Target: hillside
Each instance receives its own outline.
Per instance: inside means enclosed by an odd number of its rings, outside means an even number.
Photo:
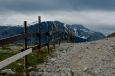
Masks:
[[[108,35],[107,38],[111,37],[115,37],[115,32],[113,33]]]

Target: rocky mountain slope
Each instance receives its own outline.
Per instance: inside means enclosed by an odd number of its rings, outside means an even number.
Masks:
[[[102,33],[93,31],[87,28],[82,25],[78,24],[73,24],[71,25],[65,25],[66,27],[70,29],[71,32],[77,37],[78,37],[88,40],[88,41],[97,40],[101,39],[105,37]],[[72,30],[73,30],[73,31],[72,32]]]
[[[48,60],[46,61],[42,64],[37,66],[38,70],[37,72],[32,71],[31,73],[30,71],[30,75],[33,76],[39,75],[44,76],[115,76],[115,38],[105,38],[105,39],[94,41],[82,43],[64,43],[59,46],[56,46],[56,50],[52,57],[48,57]]]
[[[71,31],[74,36],[75,40],[75,42],[83,42],[95,40],[101,39],[106,37],[101,33],[99,32],[92,31],[86,28],[82,25],[78,24],[71,24],[73,25],[66,24],[58,21],[45,21],[41,23],[41,30],[42,32],[46,32],[47,30],[47,24],[51,25],[50,26],[50,30],[52,30],[52,25],[51,27],[52,23],[53,22],[54,22],[54,24],[55,28],[57,23],[59,26],[59,30],[62,31],[63,26],[67,29]],[[19,25],[13,26],[9,25],[7,26],[0,26],[0,39],[3,38],[9,37],[12,36],[17,35],[23,32],[23,27]],[[28,23],[27,31],[30,32],[38,32],[38,24],[37,22],[33,22],[29,24]],[[37,37],[36,37],[31,37],[33,38],[28,38],[28,43],[32,43],[39,40],[37,40]],[[44,36],[43,38],[42,36],[42,41],[43,43],[46,42],[47,38],[46,40],[46,36]],[[50,39],[52,38],[50,35]],[[55,36],[56,38],[56,35]]]

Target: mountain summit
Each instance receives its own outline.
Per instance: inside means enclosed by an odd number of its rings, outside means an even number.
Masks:
[[[50,26],[50,32],[52,29],[52,25],[51,27],[52,23],[53,22],[54,22],[54,24],[55,28],[57,23],[60,31],[61,31],[63,27],[64,27],[70,31],[74,35],[75,41],[76,42],[83,42],[87,41],[98,40],[106,37],[101,33],[99,32],[92,31],[89,29],[84,27],[83,25],[79,24],[71,24],[73,25],[66,24],[58,21],[43,21],[45,22],[41,22],[41,30],[42,32],[46,32],[47,30],[47,29],[46,25],[49,24]],[[3,38],[12,36],[17,35],[23,32],[23,27],[21,26],[16,27],[18,26],[0,26],[0,39]],[[38,32],[38,24],[35,20],[35,22],[33,22],[29,24],[28,23],[27,32]],[[37,41],[37,37],[33,37],[31,38],[32,39],[28,38],[28,41],[34,42]],[[47,40],[46,37],[42,37],[42,42],[45,42]]]
[[[72,32],[75,36],[76,37],[83,38],[81,39],[86,39],[87,41],[98,40],[106,37],[104,36],[106,35],[101,34],[103,33],[93,31],[87,28],[80,24],[71,24],[73,25],[66,24],[59,22],[57,23],[61,25],[59,26],[63,26]],[[54,20],[54,22],[55,22],[55,21]]]

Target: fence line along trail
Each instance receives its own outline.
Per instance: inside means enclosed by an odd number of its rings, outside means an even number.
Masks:
[[[55,49],[55,51],[52,55],[48,56],[48,59],[43,63],[39,65],[37,65],[37,71],[30,71],[29,74],[31,76],[115,76],[115,38],[107,38],[95,41],[80,43],[60,43],[61,40],[69,40],[73,42],[74,42],[74,38],[71,32],[63,27],[63,29],[62,31],[58,30],[58,23],[56,30],[52,29],[54,28],[54,23],[52,23],[52,28],[51,32],[49,29],[49,25],[47,25],[47,29],[46,32],[42,32],[39,27],[39,29],[37,32],[33,33],[30,32],[30,33],[24,31],[24,33],[11,37],[5,38],[0,40],[0,47],[1,47],[10,43],[15,42],[19,40],[24,40],[25,45],[23,46],[25,47],[24,49],[20,49],[21,51],[22,52],[18,54],[19,58],[15,57],[16,55],[13,57],[7,59],[10,59],[8,60],[6,59],[10,64],[13,61],[8,61],[11,59],[17,58],[16,60],[20,58],[20,56],[24,56],[32,52],[33,50],[43,48],[41,47],[47,46],[48,53],[50,52],[49,49],[49,45],[53,45]],[[27,44],[26,38],[31,37],[35,36],[39,37],[38,43],[40,44],[33,46],[29,48],[26,48]],[[43,35],[47,36],[47,42],[45,43],[41,43],[41,39],[40,39]],[[29,56],[26,56],[24,61],[25,61],[25,64],[24,69],[27,70],[28,64],[27,65],[27,60],[26,58]],[[49,37],[50,35],[52,36],[52,40],[50,41]],[[54,39],[54,34],[59,35],[55,38]],[[55,44],[55,43],[57,40],[59,45]],[[2,66],[4,64],[1,62],[0,66]],[[38,17],[38,19],[41,19],[41,17]],[[40,22],[41,22],[41,20],[37,20]],[[40,25],[40,24],[41,23],[37,24]],[[61,33],[62,37],[60,35]],[[0,67],[0,68],[4,68],[2,67]],[[27,24],[26,22],[25,25]],[[28,50],[30,51],[25,51]],[[24,51],[24,55],[23,53]],[[5,64],[4,66],[6,66]],[[38,52],[39,54],[39,51]]]
[[[21,54],[20,52],[18,56],[18,54],[14,56],[13,56],[10,58],[4,60],[0,62],[0,69],[1,69],[7,65],[15,61],[20,58],[24,56],[24,70],[27,71],[28,69],[27,70],[28,66],[28,54],[37,49],[39,49],[38,51],[38,55],[41,51],[41,48],[47,46],[48,53],[50,52],[49,49],[49,45],[53,45],[55,49],[55,45],[58,40],[58,44],[60,44],[60,41],[65,40],[69,40],[73,42],[74,41],[73,38],[70,38],[75,36],[71,35],[71,32],[65,28],[63,26],[64,30],[59,30],[58,28],[58,24],[55,24],[56,25],[56,29],[54,29],[54,22],[51,26],[52,26],[52,30],[51,31],[48,24],[48,26],[46,32],[42,32],[40,26],[41,28],[41,16],[38,16],[38,31],[34,32],[27,32],[27,21],[24,21],[24,30],[22,34],[21,32],[21,34],[6,38],[0,39],[0,47],[1,47],[8,44],[21,40],[24,40],[24,48],[19,50],[21,51]],[[27,43],[28,42],[27,39],[29,37],[36,37],[34,36],[38,37],[38,44],[29,48],[26,47],[28,46]],[[44,43],[41,42],[42,35],[43,36],[47,36],[47,41]],[[69,38],[65,37],[64,38],[60,36],[60,34],[66,36],[70,37]],[[29,49],[32,49],[28,51],[31,51],[29,52],[25,51]],[[52,38],[53,39],[49,39],[51,34]],[[54,35],[58,35],[58,37],[54,37]],[[8,63],[4,65],[4,63],[6,63],[7,61]],[[13,59],[15,60],[12,60]]]

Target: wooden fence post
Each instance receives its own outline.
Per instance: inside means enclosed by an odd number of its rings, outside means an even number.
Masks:
[[[70,36],[71,42],[73,42],[72,37],[72,33],[70,31]]]
[[[40,31],[41,27],[41,16],[38,16],[38,31],[39,35],[38,36],[39,40],[38,41],[39,49],[38,54],[40,59],[41,54],[40,56],[41,50],[41,29]]]
[[[73,40],[73,44],[74,42],[74,35],[72,36]]]
[[[27,54],[24,58],[24,70],[28,71],[27,70]],[[27,21],[24,21],[24,33],[27,33]],[[24,41],[24,50],[28,49],[27,48],[27,38],[25,38]]]
[[[68,40],[71,41],[70,38],[70,34],[68,30]]]
[[[72,41],[74,44],[74,37],[72,33]]]
[[[71,42],[71,34],[69,30],[68,29],[69,39]]]
[[[52,24],[52,32],[54,31],[54,21]],[[54,34],[52,33],[52,40],[54,40]],[[53,47],[55,50],[55,43],[53,43]]]
[[[70,31],[70,39],[72,43],[72,33]]]
[[[48,35],[47,33],[47,44],[48,42],[47,46],[48,54],[49,52],[49,44],[50,40],[49,39],[50,34],[49,23],[47,26]]]
[[[64,25],[63,27],[62,36],[62,40],[64,40],[64,33],[65,35],[64,29]]]
[[[66,37],[68,41],[68,33],[66,29]]]
[[[69,37],[70,42],[71,40],[71,34],[69,30],[68,29]]]
[[[58,32],[57,34],[58,38],[61,37],[59,35],[59,28],[57,23],[56,25],[56,29]],[[58,39],[58,45],[60,45],[60,40]]]

